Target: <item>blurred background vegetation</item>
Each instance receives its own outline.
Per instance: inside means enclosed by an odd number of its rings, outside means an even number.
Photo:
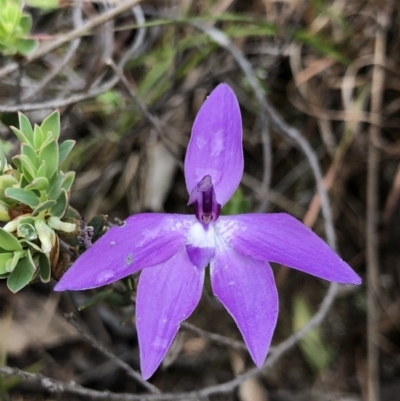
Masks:
[[[182,163],[194,116],[208,93],[220,82],[227,82],[237,94],[243,113],[245,172],[240,189],[224,211],[230,213],[254,211],[291,213],[325,237],[324,221],[309,160],[293,138],[300,133],[315,152],[323,173],[323,184],[329,192],[339,252],[364,279],[362,287],[342,287],[336,301],[323,322],[260,376],[242,382],[236,391],[204,399],[252,401],[350,400],[389,401],[398,399],[400,390],[400,166],[400,37],[399,2],[387,0],[146,0],[140,1],[104,0],[0,0],[0,139],[9,156],[19,153],[18,143],[8,125],[18,126],[18,110],[38,124],[56,108],[61,114],[61,139],[78,141],[62,167],[77,172],[69,203],[89,222],[93,217],[107,214],[110,223],[141,211],[189,212]],[[131,283],[118,283],[102,292],[54,294],[50,284],[36,283],[13,296],[0,281],[0,366],[8,365],[102,391],[142,393],[144,389],[88,342],[62,317],[80,305],[81,326],[122,359],[138,370],[137,336],[132,322],[133,308],[124,291]],[[231,379],[251,366],[247,353],[218,345],[206,337],[184,329],[178,336],[161,369],[150,381],[166,393],[199,389]],[[274,266],[280,299],[280,315],[273,343],[277,344],[303,326],[318,309],[328,286],[323,282],[280,266]],[[239,333],[227,313],[220,308],[207,290],[190,322],[201,328],[239,340]],[[0,376],[0,398],[7,400],[76,399],[70,395],[53,395],[41,385],[23,383],[20,377]]]

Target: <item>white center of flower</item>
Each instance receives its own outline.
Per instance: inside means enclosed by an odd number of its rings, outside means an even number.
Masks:
[[[190,227],[187,238],[187,244],[197,248],[215,248],[215,232],[213,224],[209,224],[206,230],[200,222],[196,222]]]

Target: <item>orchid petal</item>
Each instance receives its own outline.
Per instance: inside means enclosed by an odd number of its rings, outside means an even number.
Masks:
[[[253,360],[258,367],[262,366],[267,355],[277,320],[278,312],[278,296],[271,267],[267,262],[263,262],[241,255],[225,243],[223,247],[217,246],[216,256],[211,262],[211,282],[213,292],[232,316],[241,332]]]
[[[127,276],[143,268],[164,262],[173,256],[179,249],[184,247],[187,233],[190,227],[196,220],[194,216],[167,214],[150,213],[146,214],[139,214],[129,217],[122,226],[115,226],[106,233],[91,247],[84,252],[64,275],[55,287],[55,291],[70,290],[79,290],[98,287],[105,285]]]
[[[207,175],[211,176],[212,183],[214,187],[217,202],[222,206],[229,200],[238,186],[242,177],[243,171],[242,126],[240,110],[236,96],[230,87],[225,84],[220,84],[213,91],[204,103],[198,113],[193,126],[191,138],[187,150],[184,169],[187,189],[190,195],[199,182]]]
[[[204,269],[199,269],[191,263],[184,248],[166,262],[145,270],[141,274],[138,286],[136,304],[136,322],[138,334],[142,377],[146,380],[151,377],[160,364],[178,331],[181,322],[188,318],[200,300],[204,278]]]
[[[279,263],[326,280],[346,284],[360,284],[362,279],[321,239],[310,229],[293,217],[284,213],[275,213],[273,214],[249,214],[221,217],[216,224],[216,231],[234,248],[243,255],[250,256],[256,259]]]

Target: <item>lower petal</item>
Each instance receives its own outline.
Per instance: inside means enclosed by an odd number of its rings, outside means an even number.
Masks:
[[[277,321],[278,311],[278,296],[271,267],[268,263],[255,260],[249,257],[243,256],[227,245],[217,247],[216,257],[211,261],[211,281],[213,293],[229,312],[235,321],[244,339],[253,360],[258,367],[262,366],[267,355]]]
[[[173,257],[166,262],[142,271],[139,281],[136,304],[136,323],[138,334],[142,377],[146,380],[151,377],[160,364],[179,329],[180,323],[190,316],[200,299],[204,280],[204,269],[199,269],[192,264],[188,257],[185,247]]]

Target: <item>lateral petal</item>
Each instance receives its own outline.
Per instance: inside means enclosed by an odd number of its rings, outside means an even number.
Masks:
[[[237,99],[232,89],[226,84],[220,84],[213,90],[200,109],[193,125],[192,132],[186,154],[184,167],[187,190],[190,195],[196,186],[207,175],[211,176],[217,202],[222,206],[230,199],[240,182],[243,172],[242,125],[240,110]]]
[[[271,266],[266,262],[256,260],[240,254],[226,244],[224,247],[217,246],[216,256],[211,260],[211,282],[213,292],[234,319],[244,339],[253,360],[258,367],[262,366],[267,355],[277,321],[278,311],[278,297]]]
[[[200,300],[204,279],[204,269],[199,269],[191,263],[184,248],[173,257],[167,261],[151,268],[143,270],[139,280],[136,303],[136,323],[138,335],[140,354],[140,360],[142,377],[146,380],[151,377],[160,364],[178,331],[181,322],[188,318]]]
[[[346,262],[341,259],[329,246],[310,229],[293,217],[285,213],[275,213],[271,214],[248,214],[220,217],[216,224],[216,229],[232,247],[242,254],[261,260],[265,260],[278,263],[301,271],[326,280],[340,283],[357,285],[361,283],[361,279]]]
[[[146,213],[134,215],[128,218],[122,226],[115,226],[106,233],[91,247],[83,253],[64,275],[55,287],[55,291],[70,290],[80,290],[98,287],[105,285],[127,276],[141,269],[164,262],[173,256],[179,249],[184,247],[187,233],[190,227],[196,221],[195,216],[172,214]]]

